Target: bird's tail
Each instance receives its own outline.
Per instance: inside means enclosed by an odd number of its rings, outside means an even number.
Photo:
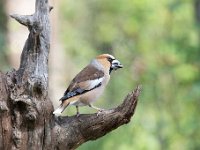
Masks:
[[[69,104],[69,102],[63,102],[53,113],[54,115],[58,116],[62,115],[61,114]]]

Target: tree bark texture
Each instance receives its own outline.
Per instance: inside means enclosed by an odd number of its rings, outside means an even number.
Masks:
[[[89,140],[94,140],[104,135],[120,126],[129,122],[134,113],[140,91],[140,87],[138,87],[126,97],[123,103],[117,107],[103,112],[99,114],[83,114],[78,117],[74,116],[68,117],[56,117],[52,114],[53,110],[53,106],[48,96],[48,58],[50,46],[50,30],[49,13],[52,8],[48,4],[48,0],[36,0],[35,11],[33,15],[26,16],[20,15],[12,15],[10,16],[29,29],[29,35],[22,52],[20,66],[18,70],[12,70],[6,74],[0,73],[0,150],[54,150],[63,150],[74,149]]]

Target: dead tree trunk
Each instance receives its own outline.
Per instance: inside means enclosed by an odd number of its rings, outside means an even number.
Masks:
[[[6,74],[0,73],[0,150],[13,150],[17,149],[24,150],[53,150],[74,149],[89,140],[94,140],[105,135],[107,133],[115,129],[121,125],[128,123],[135,109],[140,91],[139,87],[125,98],[124,102],[116,108],[105,111],[99,115],[93,114],[68,117],[56,117],[52,115],[53,109],[52,103],[48,96],[48,57],[50,46],[50,32],[49,13],[51,8],[48,4],[48,0],[36,0],[35,13],[29,16],[15,15],[10,16],[23,25],[25,25],[29,30],[29,35],[22,52],[20,66],[18,70],[12,70]]]

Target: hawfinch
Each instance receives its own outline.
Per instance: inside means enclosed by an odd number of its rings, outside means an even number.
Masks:
[[[111,75],[112,70],[116,70],[123,67],[123,65],[111,55],[107,54],[103,54],[98,56],[90,62],[90,64],[85,67],[81,72],[79,72],[71,82],[69,86],[60,100],[62,101],[61,105],[52,113],[59,116],[65,109],[68,105],[75,105],[77,110],[77,115],[78,117],[79,113],[78,107],[81,106],[86,106],[86,105],[95,109],[99,111],[103,110],[92,105],[91,103],[97,100],[103,92],[110,78],[110,73]]]

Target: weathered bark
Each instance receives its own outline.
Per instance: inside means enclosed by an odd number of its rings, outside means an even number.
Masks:
[[[128,94],[123,103],[116,108],[105,111],[97,115],[96,113],[94,114],[81,115],[78,117],[74,116],[70,117],[61,117],[55,118],[55,125],[52,132],[56,133],[56,141],[55,141],[58,149],[74,149],[83,143],[89,140],[95,140],[98,138],[103,136],[109,132],[124,124],[127,124],[130,120],[133,114],[136,107],[138,98],[140,91],[140,87],[138,86],[132,93]]]
[[[83,143],[89,140],[94,140],[100,137],[122,125],[129,122],[134,112],[140,91],[138,86],[135,91],[129,94],[121,105],[116,108],[105,111],[98,115],[96,114],[84,115],[68,117],[56,117],[52,115],[53,109],[52,103],[48,96],[48,57],[50,45],[50,32],[49,13],[51,8],[48,4],[48,0],[36,0],[35,14],[29,16],[13,15],[11,16],[29,29],[30,33],[24,47],[22,52],[20,66],[18,70],[12,70],[6,74],[0,73],[0,149],[5,150],[14,149],[27,150],[25,149],[34,150],[38,150],[42,149],[46,150],[63,149],[74,149]]]

